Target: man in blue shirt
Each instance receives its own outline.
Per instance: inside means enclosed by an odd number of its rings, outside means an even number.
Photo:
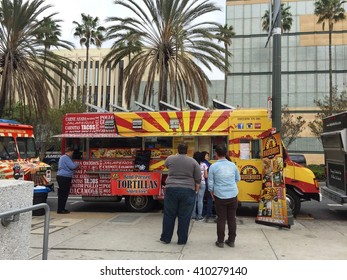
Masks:
[[[215,208],[217,216],[217,240],[215,244],[220,248],[224,248],[225,231],[225,224],[228,223],[228,238],[225,243],[233,248],[236,236],[236,211],[238,206],[238,202],[237,198],[238,192],[237,182],[240,181],[240,174],[235,164],[226,159],[227,151],[226,147],[223,145],[217,145],[215,150],[218,160],[210,166],[208,177],[208,188],[212,195],[215,202]]]
[[[58,206],[57,213],[60,214],[67,214],[71,212],[67,210],[66,211],[65,207],[69,194],[70,190],[73,173],[74,170],[79,166],[78,164],[73,162],[72,160],[72,156],[74,151],[74,149],[70,147],[68,147],[65,151],[65,155],[61,156],[59,160],[58,169],[56,179],[58,183],[59,188],[58,191]]]

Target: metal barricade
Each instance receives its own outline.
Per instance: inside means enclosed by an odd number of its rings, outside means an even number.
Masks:
[[[43,247],[42,260],[47,260],[48,250],[48,242],[49,230],[50,210],[49,205],[46,203],[40,203],[32,206],[19,209],[15,210],[8,211],[1,213],[0,214],[1,222],[2,226],[7,227],[10,223],[19,221],[20,215],[22,213],[28,212],[33,210],[42,209],[42,207],[45,211],[44,231],[43,240]]]

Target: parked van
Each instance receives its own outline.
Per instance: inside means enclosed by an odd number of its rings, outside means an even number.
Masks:
[[[62,152],[60,151],[47,151],[45,154],[45,156],[42,161],[47,164],[51,166],[52,171],[57,171],[58,167],[59,160],[62,155]]]

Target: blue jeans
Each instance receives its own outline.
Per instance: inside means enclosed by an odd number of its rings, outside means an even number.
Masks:
[[[203,203],[206,186],[205,184],[201,183],[199,191],[197,195],[196,203],[194,203],[193,213],[192,214],[192,218],[196,218],[196,213],[198,219],[202,219],[203,217]]]
[[[165,189],[164,207],[164,211],[162,228],[162,232],[160,240],[167,243],[171,242],[175,225],[176,216],[178,219],[178,226],[177,230],[178,240],[178,244],[185,244],[187,241],[191,215],[194,206],[195,198],[195,192],[193,189],[176,187],[170,187]]]
[[[209,190],[208,189],[205,191],[206,203],[205,214],[207,218],[209,218],[213,217],[213,201],[212,196]]]

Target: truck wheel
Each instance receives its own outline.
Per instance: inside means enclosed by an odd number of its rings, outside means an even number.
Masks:
[[[51,162],[49,165],[51,166],[51,170],[53,171],[57,171],[58,169],[58,163],[56,162]]]
[[[286,201],[288,206],[292,211],[292,213],[294,217],[300,212],[301,204],[300,197],[296,193],[294,190],[286,188]]]
[[[126,196],[125,199],[126,206],[129,211],[138,212],[146,212],[152,209],[154,206],[155,201],[154,200],[152,196]]]

